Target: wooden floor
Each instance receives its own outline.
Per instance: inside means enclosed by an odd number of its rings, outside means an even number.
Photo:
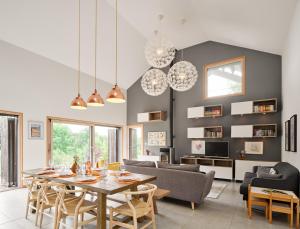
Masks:
[[[288,228],[287,216],[274,215],[273,223],[271,226],[266,220],[263,213],[254,210],[252,220],[248,219],[246,213],[245,205],[239,192],[239,184],[229,183],[224,191],[218,199],[207,199],[203,205],[197,207],[195,211],[192,211],[189,203],[171,200],[166,200],[158,201],[159,214],[157,217],[157,227],[163,229],[246,229],[273,229]],[[34,218],[31,216],[28,221],[24,219],[26,190],[22,189],[14,190],[0,193],[0,229],[28,229],[35,228],[33,222]],[[51,220],[46,217],[44,218],[45,223],[43,228],[52,229],[52,225]],[[85,228],[95,228],[97,227],[93,224]]]

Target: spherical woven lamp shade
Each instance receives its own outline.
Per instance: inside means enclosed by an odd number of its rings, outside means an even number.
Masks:
[[[171,63],[175,56],[175,48],[173,44],[171,42],[164,38],[158,38],[158,37],[154,39],[149,41],[146,45],[145,50],[145,56],[148,63],[152,66],[156,68],[162,68],[167,66]]]
[[[190,62],[184,61],[180,61],[173,65],[170,69],[167,76],[167,80],[169,84],[174,90],[179,91],[186,91],[193,87],[196,82],[198,77],[198,73],[196,67],[192,64]]]
[[[161,95],[167,88],[168,86],[166,74],[162,71],[158,69],[150,69],[152,70],[148,70],[143,76],[141,81],[141,85],[143,89],[148,95],[155,96]]]
[[[71,106],[69,106],[73,109],[80,110],[85,110],[87,109],[87,105],[86,103],[80,95],[79,93],[78,96],[71,102]]]
[[[98,93],[96,89],[95,89],[91,96],[89,97],[87,101],[87,105],[93,107],[100,107],[104,106],[104,102],[102,98],[99,93]]]
[[[121,90],[118,86],[119,85],[115,85],[108,94],[106,100],[110,103],[124,103],[126,102],[125,97]]]

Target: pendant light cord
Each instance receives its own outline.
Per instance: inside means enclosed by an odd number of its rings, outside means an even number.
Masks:
[[[115,40],[115,83],[117,86],[118,74],[118,0],[115,0],[115,30],[116,28],[115,34],[116,32],[115,37],[116,35]]]
[[[97,30],[98,14],[98,0],[95,0],[95,58],[94,75],[95,76],[94,83],[95,89],[96,91],[97,83],[96,77],[97,75]]]
[[[80,45],[81,41],[81,29],[80,24],[81,20],[80,15],[81,14],[80,7],[80,0],[78,0],[78,95],[80,95],[80,71],[81,73],[80,67],[81,63],[80,63],[81,47]]]

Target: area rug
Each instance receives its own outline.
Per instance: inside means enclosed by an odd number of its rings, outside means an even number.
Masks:
[[[3,192],[10,191],[16,189],[18,189],[18,187],[9,187],[2,185],[0,185],[0,193]]]
[[[220,181],[214,181],[212,185],[211,191],[210,192],[207,197],[208,198],[214,199],[218,199],[224,190],[227,186],[228,184],[224,182]]]

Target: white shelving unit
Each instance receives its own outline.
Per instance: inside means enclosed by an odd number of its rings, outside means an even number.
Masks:
[[[231,138],[272,138],[277,137],[277,124],[255,124],[253,125],[235,125],[231,126]]]

